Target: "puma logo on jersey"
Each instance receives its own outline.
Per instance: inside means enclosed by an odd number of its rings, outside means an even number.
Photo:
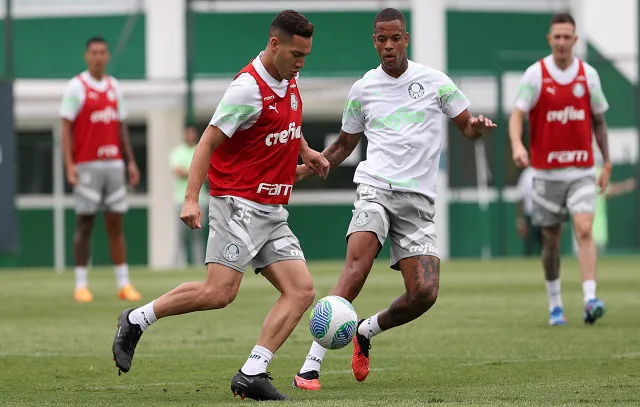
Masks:
[[[282,144],[286,144],[289,140],[300,139],[301,137],[301,126],[296,126],[296,122],[291,122],[287,130],[275,133],[271,133],[266,136],[265,143],[268,147],[269,146],[277,145],[278,143]]]
[[[276,104],[272,104],[274,105],[270,105],[268,106],[269,110],[274,110],[277,112],[275,113],[279,113],[277,109],[277,108]]]
[[[546,88],[546,91],[550,94],[554,95],[556,94],[555,89],[555,88],[550,86]]]
[[[90,118],[91,122],[95,124],[96,123],[100,123],[108,124],[112,122],[118,120],[118,112],[112,107],[108,107],[99,111],[95,111],[91,113]]]
[[[547,158],[547,162],[550,163],[554,161],[564,164],[565,163],[574,163],[587,162],[589,158],[589,152],[585,150],[574,150],[570,151],[554,151],[549,153]]]
[[[561,110],[555,110],[548,111],[547,116],[547,122],[551,123],[554,122],[558,122],[564,125],[570,121],[585,121],[586,115],[584,109],[576,109],[572,106],[568,106]]]
[[[260,183],[257,190],[257,194],[265,193],[270,196],[286,196],[290,195],[292,188],[292,184],[280,184]]]

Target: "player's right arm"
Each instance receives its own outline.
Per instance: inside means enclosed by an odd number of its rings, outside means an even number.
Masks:
[[[218,106],[208,126],[197,145],[193,156],[188,175],[184,206],[180,217],[183,222],[192,229],[201,228],[201,214],[198,201],[201,188],[207,174],[211,157],[216,148],[226,139],[233,137],[238,129],[246,129],[252,126],[259,118],[262,108],[262,96],[255,80],[251,75],[246,73],[241,75],[230,84]]]
[[[70,186],[73,187],[77,184],[77,172],[73,157],[73,123],[80,109],[83,102],[83,89],[82,85],[77,78],[73,78],[68,84],[63,93],[59,114],[61,121],[61,129],[63,153],[66,170],[67,180]]]
[[[180,217],[183,222],[192,229],[200,229],[202,213],[200,211],[199,200],[199,196],[202,185],[207,174],[211,157],[216,148],[227,138],[226,134],[219,128],[210,124],[204,132],[196,147],[188,174],[187,187],[183,209]]]
[[[365,127],[365,119],[362,111],[361,98],[361,81],[357,81],[352,87],[348,96],[343,113],[342,126],[340,133],[336,140],[327,147],[322,153],[329,162],[330,168],[334,168],[340,165],[355,149],[364,133]],[[315,172],[304,165],[300,165],[297,169],[296,174],[296,182],[313,174]]]
[[[529,165],[529,159],[527,150],[522,139],[525,116],[533,107],[537,101],[540,84],[538,84],[538,80],[541,75],[535,64],[527,69],[521,81],[518,89],[514,108],[509,120],[509,135],[512,152],[512,158],[517,167],[525,167]]]

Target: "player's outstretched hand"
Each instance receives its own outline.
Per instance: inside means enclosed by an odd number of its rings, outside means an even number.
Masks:
[[[313,174],[314,174],[314,170],[311,169],[304,164],[300,165],[298,165],[296,169],[295,179],[295,183],[296,183],[309,176]]]
[[[488,118],[481,114],[476,117],[472,117],[469,121],[469,124],[477,133],[484,134],[488,133],[498,126]]]
[[[314,150],[308,149],[302,157],[304,163],[307,167],[315,172],[323,178],[326,178],[328,174],[330,168],[330,164],[326,158],[323,154]]]
[[[182,211],[180,215],[180,219],[191,229],[202,229],[201,222],[202,214],[200,210],[199,202],[189,201],[185,200]]]

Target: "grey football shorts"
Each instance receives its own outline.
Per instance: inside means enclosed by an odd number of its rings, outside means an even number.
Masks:
[[[209,233],[206,250],[205,264],[216,263],[224,265],[240,272],[244,272],[250,263],[257,274],[262,268],[279,261],[299,259],[305,260],[299,241],[288,226],[288,211],[284,208],[279,212],[265,212],[248,205],[232,197],[211,197],[209,205]]]
[[[124,161],[122,164],[94,162],[78,163],[77,167],[78,184],[74,187],[75,205],[75,210],[78,215],[87,215],[94,214],[101,208],[108,212],[123,213],[128,210],[127,197],[127,191]]]
[[[357,196],[354,206],[352,219],[348,228],[347,237],[356,232],[368,231],[376,234],[381,247],[383,246],[387,236],[390,236],[391,250],[390,264],[392,269],[399,270],[399,261],[405,258],[426,255],[439,257],[435,224],[433,219],[435,214],[435,204],[425,196],[417,193],[388,190],[364,184],[360,184],[357,189]]]
[[[533,204],[532,219],[532,223],[537,226],[546,227],[557,225],[567,220],[569,216],[578,213],[594,213],[595,209],[596,193],[596,179],[594,174],[574,179],[564,180],[547,180],[534,177],[532,198]]]

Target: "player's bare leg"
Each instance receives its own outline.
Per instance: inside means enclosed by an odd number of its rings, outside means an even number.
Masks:
[[[577,213],[572,216],[574,232],[578,248],[578,256],[583,290],[585,309],[584,319],[585,323],[592,324],[599,318],[602,317],[605,311],[604,304],[596,298],[596,281],[597,249],[592,234],[592,228],[594,215],[591,213]]]
[[[437,299],[439,286],[440,260],[434,256],[416,256],[400,260],[399,267],[402,273],[407,291],[397,299],[386,309],[367,319],[360,321],[354,342],[354,353],[352,359],[352,371],[357,381],[364,381],[368,375],[370,363],[369,355],[370,341],[372,337],[386,330],[403,325],[416,319],[429,310],[435,303]]]
[[[161,318],[198,311],[224,308],[235,299],[243,274],[226,266],[210,262],[207,266],[207,279],[203,282],[188,282],[181,284],[174,289],[154,301],[136,309],[127,309],[119,316],[118,330],[113,343],[113,351],[114,359],[119,370],[126,373],[130,370],[136,346],[143,332],[153,323]]]
[[[118,297],[123,300],[136,301],[142,298],[140,294],[132,286],[129,279],[129,273],[126,255],[126,245],[123,230],[123,214],[114,212],[105,212],[104,217],[106,231],[108,239],[111,258],[114,265],[114,271],[117,282],[118,290]]]
[[[549,303],[549,310],[550,314],[549,321],[549,325],[562,325],[566,324],[566,319],[564,315],[561,295],[560,262],[561,224],[542,228],[543,243],[541,255],[545,278],[545,282]]]
[[[94,223],[95,215],[91,214],[89,215],[76,215],[76,226],[74,234],[74,257],[75,267],[74,271],[75,277],[75,288],[74,299],[79,302],[90,302],[94,298],[88,288],[88,270],[87,268],[90,256],[90,244],[92,231]]]
[[[315,296],[312,278],[303,260],[286,260],[271,264],[260,272],[281,294],[264,321],[259,339],[257,344],[268,349],[273,353],[285,342],[306,311],[312,304]]]
[[[232,378],[231,389],[235,394],[259,400],[270,400],[287,399],[269,381],[270,377],[266,369],[274,354],[286,340],[300,320],[305,311],[313,304],[314,294],[313,281],[304,261],[300,260],[285,260],[269,265],[260,271],[263,275],[281,294],[263,322],[261,333],[257,343],[246,362],[236,375]]]
[[[344,298],[352,303],[360,292],[365,283],[373,265],[374,260],[380,249],[380,244],[375,232],[353,232],[348,239],[346,260],[338,281],[328,295],[336,295]],[[320,390],[319,376],[322,360],[327,350],[313,340],[311,347],[303,365],[299,372],[294,378],[293,385],[298,388],[306,390]]]

